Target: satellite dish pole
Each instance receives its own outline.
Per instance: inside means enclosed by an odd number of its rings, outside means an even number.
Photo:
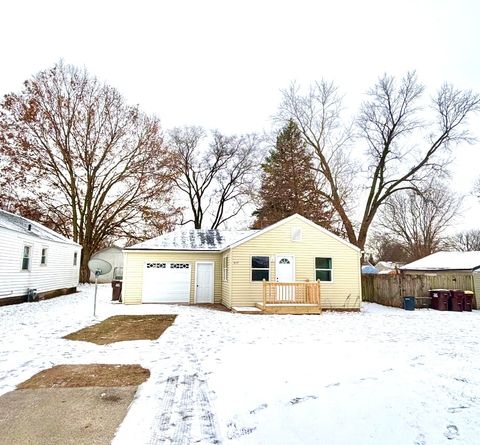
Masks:
[[[90,270],[95,276],[95,283],[94,300],[93,315],[95,318],[96,314],[97,289],[98,283],[98,276],[108,274],[112,269],[112,265],[106,261],[99,259],[92,259],[88,262],[88,266]]]

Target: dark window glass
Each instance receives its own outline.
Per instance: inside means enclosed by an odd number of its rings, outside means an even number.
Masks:
[[[316,270],[316,280],[325,281],[332,281],[331,276],[331,271],[329,270]]]
[[[44,265],[46,264],[46,259],[47,249],[45,248],[43,248],[41,254],[41,264]]]
[[[73,263],[74,266],[77,265],[77,261],[78,253],[76,252],[74,252]]]
[[[264,278],[267,281],[269,281],[269,270],[267,269],[252,269],[252,281],[263,281]]]
[[[30,247],[28,246],[24,246],[23,256],[22,261],[22,270],[27,270],[29,269],[30,251]]]
[[[330,258],[321,258],[317,257],[316,259],[315,257],[315,268],[318,269],[331,269],[332,267],[332,259]]]
[[[252,262],[251,267],[254,268],[261,268],[268,269],[269,267],[269,257],[267,256],[256,256],[252,257]]]

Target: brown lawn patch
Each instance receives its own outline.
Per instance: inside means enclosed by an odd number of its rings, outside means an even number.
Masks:
[[[138,365],[98,364],[90,364],[86,365],[60,365],[44,370],[17,386],[18,389],[59,388],[100,387],[114,387],[137,386],[146,381],[150,375],[150,371]]]
[[[159,338],[162,333],[174,322],[176,315],[117,315],[109,318],[99,323],[67,335],[63,338],[71,340],[88,341],[99,345],[103,345],[121,341],[144,340],[153,340]]]

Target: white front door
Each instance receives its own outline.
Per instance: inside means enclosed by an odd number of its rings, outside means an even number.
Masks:
[[[214,303],[214,264],[211,262],[196,262],[196,303]]]
[[[285,255],[281,256],[276,256],[276,281],[282,283],[290,283],[295,281],[295,266],[294,257],[291,255]],[[293,301],[295,300],[295,287],[286,285],[284,286],[277,286],[276,298],[277,300],[286,301],[286,300]]]
[[[286,256],[276,256],[276,282],[295,282],[295,272],[294,257],[290,255]]]

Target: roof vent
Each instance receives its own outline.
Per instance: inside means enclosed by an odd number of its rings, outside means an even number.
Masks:
[[[32,225],[30,224],[28,224],[28,231],[31,231],[32,229]]]
[[[292,227],[291,234],[291,240],[294,241],[301,241],[302,239],[302,231],[300,227]]]

